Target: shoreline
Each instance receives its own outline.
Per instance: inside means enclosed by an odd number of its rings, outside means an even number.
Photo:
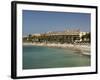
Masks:
[[[75,44],[71,44],[63,43],[65,44],[57,43],[38,43],[32,42],[34,43],[23,43],[23,45],[29,45],[40,46],[51,47],[62,48],[69,49],[73,50],[77,52],[81,52],[82,55],[85,55],[90,56],[91,55],[90,52],[90,48],[91,50],[90,45],[85,45]]]

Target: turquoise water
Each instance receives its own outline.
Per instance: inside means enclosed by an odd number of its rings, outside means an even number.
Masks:
[[[60,67],[58,68],[63,67],[73,67],[86,66],[90,66],[90,56],[81,55],[81,54],[75,51],[66,49],[56,48],[43,47],[37,46],[27,45],[26,47],[24,44],[23,49],[23,69],[32,69],[47,68],[56,68]]]

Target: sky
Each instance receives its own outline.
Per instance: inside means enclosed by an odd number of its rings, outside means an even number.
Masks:
[[[89,13],[79,13],[63,12],[57,12],[45,11],[41,11],[27,10],[23,10],[22,17],[22,22],[23,32],[23,36],[28,36],[26,35],[32,34],[43,33],[51,31],[64,31],[66,29],[80,29],[80,31],[90,32],[90,30],[91,22],[90,24],[91,16]]]

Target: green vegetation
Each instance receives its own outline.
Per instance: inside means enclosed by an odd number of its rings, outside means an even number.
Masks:
[[[91,33],[89,32],[90,33],[86,33],[86,34],[82,36],[82,41],[87,42],[89,42],[90,44],[91,40]]]

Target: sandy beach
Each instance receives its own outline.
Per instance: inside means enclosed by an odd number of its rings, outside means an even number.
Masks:
[[[82,45],[78,44],[71,44],[63,43],[65,44],[57,43],[37,43],[33,42],[35,43],[23,43],[23,45],[28,45],[41,46],[54,47],[61,48],[65,48],[75,50],[76,52],[80,52],[84,55],[90,55],[90,48],[91,50],[90,45],[84,45],[80,44]]]

